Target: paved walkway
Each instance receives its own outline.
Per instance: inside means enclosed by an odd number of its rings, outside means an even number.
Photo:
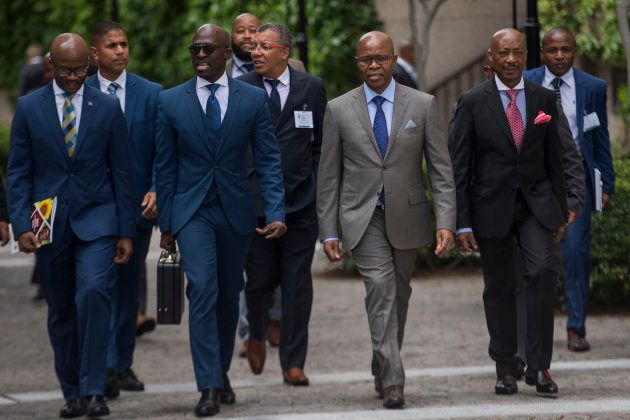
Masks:
[[[270,419],[410,419],[511,417],[518,418],[630,418],[630,319],[619,316],[596,316],[588,319],[589,337],[594,350],[584,354],[569,353],[565,348],[563,316],[557,316],[553,374],[561,389],[558,397],[548,398],[537,395],[534,389],[519,381],[520,392],[513,396],[497,396],[493,393],[494,369],[487,355],[488,339],[481,302],[482,282],[480,273],[458,273],[438,272],[428,276],[420,273],[415,277],[403,355],[407,376],[406,392],[407,408],[401,411],[384,411],[375,395],[369,370],[370,342],[363,300],[365,287],[358,279],[339,277],[317,277],[314,283],[315,297],[310,332],[310,346],[306,369],[312,383],[310,387],[294,388],[283,385],[276,350],[270,349],[263,375],[253,377],[245,360],[235,357],[229,374],[238,395],[235,406],[222,406],[218,417]],[[0,418],[55,418],[62,403],[52,365],[52,355],[46,332],[46,307],[31,302],[32,289],[28,283],[32,258],[25,256],[7,256],[5,247],[0,253]],[[147,392],[140,394],[125,393],[109,404],[113,419],[160,418],[194,418],[192,411],[197,399],[188,343],[187,323],[180,326],[159,326],[156,331],[138,340],[134,369],[147,385]],[[149,311],[155,312],[155,270],[151,269]],[[155,248],[149,266],[155,266]]]

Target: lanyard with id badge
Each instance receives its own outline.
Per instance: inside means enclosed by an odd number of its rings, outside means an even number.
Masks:
[[[314,128],[313,115],[312,111],[307,111],[307,104],[304,102],[302,111],[295,110],[294,112],[295,128]]]

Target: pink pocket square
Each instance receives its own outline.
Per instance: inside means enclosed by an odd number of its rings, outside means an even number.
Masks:
[[[546,114],[541,110],[542,111],[539,111],[537,116],[534,121],[534,124],[541,124],[550,122],[552,117],[550,115]]]

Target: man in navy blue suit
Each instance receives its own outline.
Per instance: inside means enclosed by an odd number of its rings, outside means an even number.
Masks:
[[[554,91],[568,119],[575,143],[583,161],[585,173],[584,205],[581,213],[575,222],[568,226],[562,245],[562,249],[568,317],[567,325],[568,349],[574,351],[590,351],[590,345],[586,339],[585,321],[587,309],[590,269],[590,237],[591,213],[595,206],[595,170],[601,172],[602,190],[602,205],[605,207],[614,191],[614,174],[607,123],[606,96],[606,82],[573,67],[576,51],[575,37],[566,29],[556,28],[549,31],[542,40],[541,57],[545,65],[523,73],[526,79]]]
[[[186,293],[189,301],[189,328],[191,349],[197,386],[202,395],[194,411],[197,416],[211,416],[219,412],[220,403],[232,404],[236,401],[227,376],[232,356],[238,319],[238,296],[243,287],[243,267],[253,232],[273,240],[286,232],[281,159],[267,105],[267,96],[264,90],[228,77],[225,71],[226,60],[230,57],[229,35],[217,25],[205,24],[195,32],[189,50],[196,77],[174,88],[161,92],[159,97],[156,168],[157,174],[158,221],[162,232],[161,244],[165,249],[173,245],[176,237],[181,253],[183,266],[188,280]],[[256,214],[245,158],[248,147],[252,149],[254,163],[265,208],[267,225],[256,229]]]
[[[10,218],[21,250],[28,253],[36,252],[41,284],[49,307],[48,330],[54,352],[55,368],[66,403],[60,412],[60,417],[69,418],[86,414],[93,417],[110,414],[103,398],[110,327],[111,290],[115,281],[115,263],[127,263],[132,253],[132,238],[135,232],[130,184],[132,170],[124,117],[117,100],[84,84],[88,66],[88,49],[84,40],[76,34],[60,34],[52,43],[50,58],[54,71],[54,82],[18,99],[12,126],[8,168],[8,197]],[[31,229],[30,215],[32,202],[57,197],[53,242],[43,247]]]
[[[87,80],[86,84],[118,99],[125,116],[130,145],[133,170],[133,191],[134,215],[137,228],[137,235],[133,243],[134,252],[128,263],[117,267],[117,278],[112,297],[112,333],[108,354],[106,393],[107,398],[116,398],[119,394],[119,389],[130,391],[144,391],[144,385],[131,369],[136,336],[136,324],[139,302],[139,289],[140,273],[148,253],[151,235],[157,214],[156,197],[154,179],[155,135],[155,122],[157,114],[157,99],[162,87],[126,70],[130,49],[126,33],[120,25],[111,21],[97,23],[92,29],[91,34],[92,40],[91,55],[99,70],[95,76]]]

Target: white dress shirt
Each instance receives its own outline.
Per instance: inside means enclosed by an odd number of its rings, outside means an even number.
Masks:
[[[75,93],[71,101],[72,105],[73,105],[76,117],[76,124],[77,136],[79,132],[83,99],[84,86],[82,85],[80,89]],[[53,80],[53,89],[55,97],[55,101],[58,113],[60,125],[63,123],[63,112],[65,100],[64,94],[67,93],[57,85],[56,80]]]
[[[576,89],[573,68],[572,68],[560,77],[563,82],[560,87],[562,108],[568,120],[573,138],[577,145],[578,134],[576,102]],[[555,75],[545,66],[545,73],[542,86],[553,91],[554,89],[552,82],[557,76]]]
[[[290,90],[290,73],[288,65],[284,71],[277,79],[279,82],[276,88],[279,94],[280,98],[281,106],[281,110],[283,109],[289,94]],[[270,95],[272,88],[271,84],[267,82],[267,78],[263,77],[263,84],[268,95]]]
[[[97,72],[97,77],[99,82],[100,90],[105,93],[109,94],[108,90],[109,85],[114,82],[119,85],[116,91],[116,95],[119,100],[122,111],[125,112],[126,73],[125,69],[121,74],[116,80],[112,81],[105,78],[101,75],[100,71]]]
[[[373,127],[375,117],[377,110],[377,105],[372,101],[375,96],[382,96],[385,100],[381,106],[385,115],[387,126],[388,136],[391,135],[391,127],[393,118],[393,114],[395,91],[395,87],[396,83],[392,77],[391,82],[383,92],[380,95],[370,88],[364,82],[364,92],[366,97],[367,105],[370,121]]]
[[[215,96],[219,103],[221,111],[221,120],[222,122],[227,110],[229,93],[228,80],[227,74],[224,72],[222,76],[215,82],[221,86],[215,91]],[[196,92],[201,106],[204,113],[206,112],[206,105],[211,93],[210,89],[206,87],[212,83],[198,76],[196,77]]]

